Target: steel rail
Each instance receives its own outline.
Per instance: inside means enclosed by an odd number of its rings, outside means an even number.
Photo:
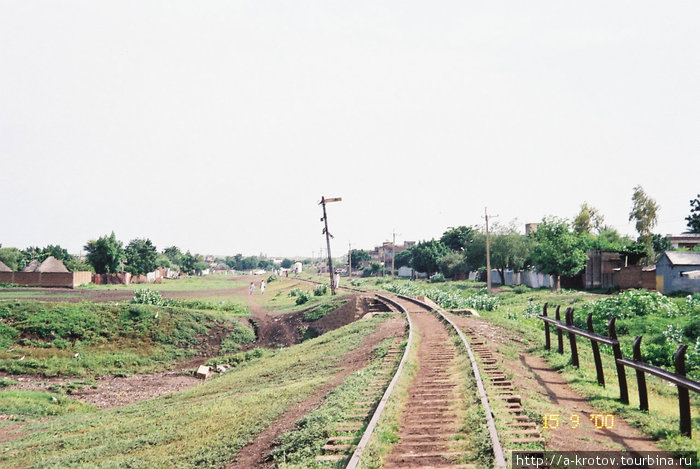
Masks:
[[[374,295],[381,301],[391,304],[401,312],[405,313],[409,327],[409,334],[407,343],[402,358],[392,379],[385,391],[376,409],[346,467],[346,469],[356,469],[361,459],[363,453],[378,422],[392,392],[400,376],[409,353],[413,337],[413,326],[409,312],[399,303],[387,297],[378,294]]]

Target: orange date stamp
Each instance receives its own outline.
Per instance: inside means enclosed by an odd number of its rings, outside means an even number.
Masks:
[[[556,430],[562,426],[566,426],[571,429],[577,429],[581,424],[581,415],[576,413],[572,413],[567,416],[560,414],[544,414],[542,417],[542,428],[548,430]],[[597,430],[609,430],[614,428],[615,422],[615,418],[614,414],[606,413],[593,413],[589,415],[589,420]]]

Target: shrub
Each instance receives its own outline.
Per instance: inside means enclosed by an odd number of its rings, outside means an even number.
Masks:
[[[309,301],[311,297],[311,293],[308,291],[300,291],[297,295],[296,302],[297,306],[305,303]]]
[[[292,288],[289,293],[289,296],[293,296],[291,297],[298,296],[301,292],[302,294],[302,290],[301,289],[297,287],[298,288]]]
[[[438,273],[430,277],[430,283],[439,283],[444,282],[446,281],[445,277],[442,273]]]
[[[150,288],[143,288],[135,291],[132,303],[141,304],[146,304],[151,305],[162,306],[166,304],[161,295],[158,291],[151,290]]]
[[[315,287],[313,291],[314,296],[322,296],[326,294],[328,290],[328,286],[324,284]]]
[[[517,294],[522,294],[527,292],[530,291],[530,288],[525,285],[519,284],[521,285],[514,286],[512,289],[513,292]]]
[[[273,274],[271,274],[267,279],[267,283],[269,283],[277,280],[278,279],[277,275]]]

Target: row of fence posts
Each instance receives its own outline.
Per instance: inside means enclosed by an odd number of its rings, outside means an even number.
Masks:
[[[563,332],[566,331],[569,339],[572,365],[579,368],[579,361],[576,336],[580,336],[590,340],[592,348],[598,383],[605,388],[605,380],[600,352],[598,344],[608,345],[612,347],[616,368],[620,392],[620,401],[629,405],[629,399],[625,369],[626,366],[635,369],[638,386],[641,410],[648,411],[648,397],[646,385],[645,372],[677,385],[678,390],[680,421],[680,431],[682,435],[691,437],[691,418],[689,394],[689,389],[700,394],[700,383],[686,378],[685,359],[686,345],[680,345],[674,355],[675,374],[642,361],[641,354],[641,336],[637,336],[633,343],[633,356],[631,360],[623,357],[617,335],[615,322],[615,318],[611,318],[608,323],[608,336],[601,335],[594,332],[593,326],[592,313],[587,315],[587,330],[582,329],[574,326],[574,308],[566,308],[564,322],[561,321],[560,306],[556,306],[555,319],[548,316],[548,303],[543,305],[543,314],[536,316],[544,322],[545,338],[545,349],[551,350],[550,324],[556,328],[557,336],[557,352],[563,355]]]

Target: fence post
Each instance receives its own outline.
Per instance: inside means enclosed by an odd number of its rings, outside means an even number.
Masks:
[[[605,382],[604,375],[600,353],[598,344],[595,340],[591,340],[591,344],[594,358],[594,362],[596,367],[597,380],[599,385],[605,387]],[[592,313],[587,314],[587,328],[589,332],[594,333],[593,325],[592,320]]]
[[[549,323],[546,321],[544,321],[545,333],[545,348],[546,350],[550,350],[551,348]],[[548,303],[543,304],[543,316],[547,318],[547,311]]]
[[[622,403],[629,404],[629,400],[625,368],[626,367],[617,361],[622,358],[621,350],[618,339],[615,326],[616,318],[612,317],[608,323],[608,329],[609,335],[616,343],[612,346],[616,367],[620,392],[620,399]]]
[[[640,403],[640,409],[648,412],[648,399],[645,376],[644,372],[640,370],[636,370],[636,375],[638,384]],[[638,362],[642,362],[641,353],[641,344],[642,336],[637,336],[633,342],[633,360]]]
[[[570,344],[572,360],[572,365],[578,368],[579,366],[579,360],[577,350],[576,340],[576,336],[573,332],[568,332]],[[573,308],[567,308],[565,315],[566,324],[571,327],[574,326],[573,315]]]
[[[681,386],[677,386],[678,390],[679,401],[680,429],[681,434],[688,437],[691,437],[692,428],[691,421],[691,414],[689,398],[689,390]],[[686,376],[685,363],[687,345],[680,345],[674,355],[675,373],[682,376]]]
[[[557,328],[558,344],[558,352],[559,354],[563,354],[563,334],[561,330],[562,329]],[[560,312],[560,305],[558,305],[555,312],[555,318],[557,321],[561,321]]]

